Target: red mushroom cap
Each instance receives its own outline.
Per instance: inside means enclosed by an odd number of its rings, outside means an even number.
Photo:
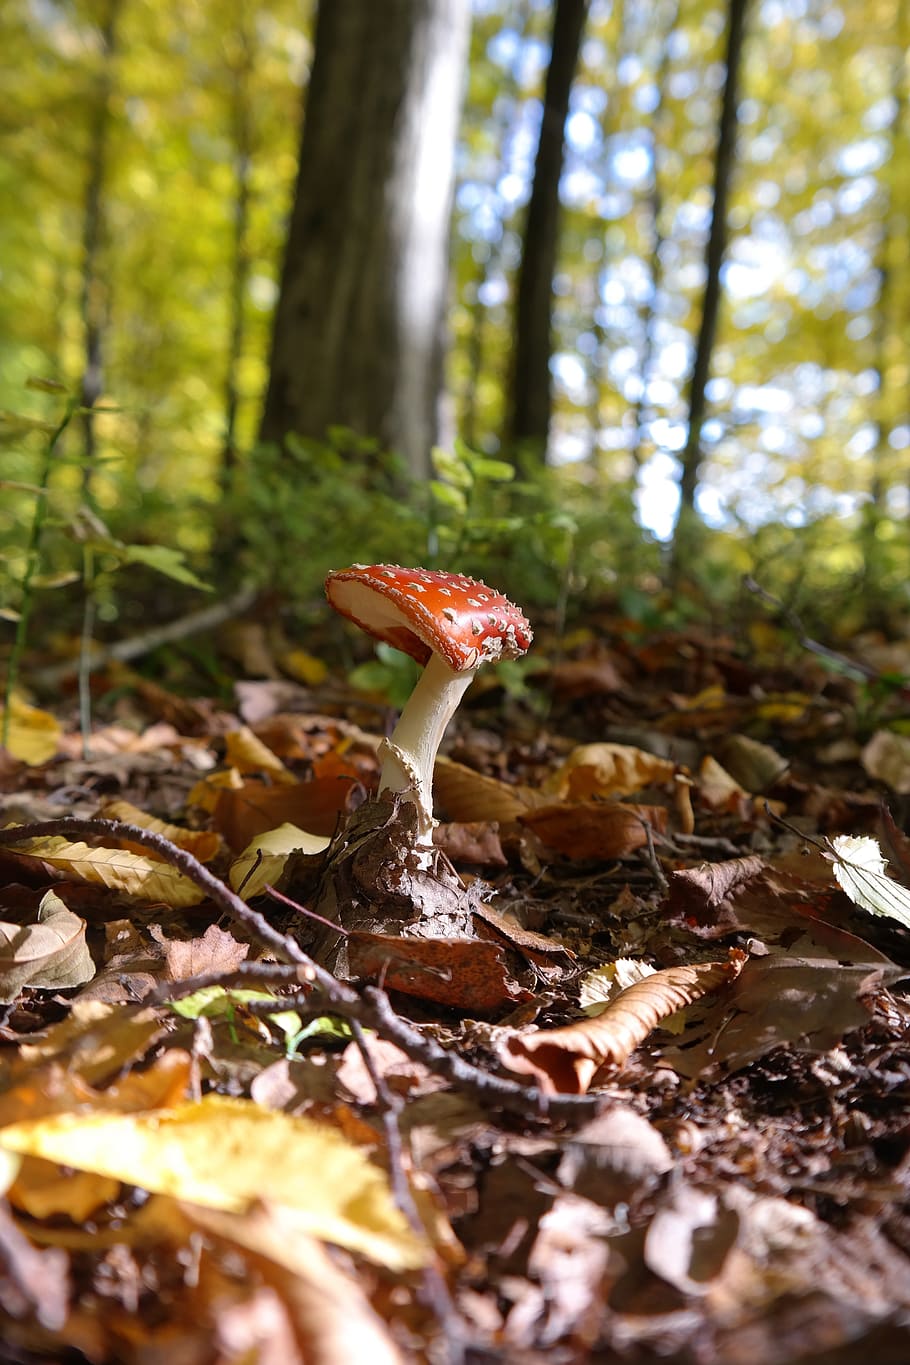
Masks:
[[[426,664],[434,652],[454,671],[461,672],[500,658],[516,658],[527,652],[533,637],[528,620],[509,600],[483,583],[461,574],[391,565],[357,565],[328,574],[325,593],[331,606],[370,634]]]

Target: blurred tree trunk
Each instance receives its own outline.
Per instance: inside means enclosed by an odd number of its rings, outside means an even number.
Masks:
[[[255,58],[252,39],[242,4],[236,9],[229,63],[230,100],[229,115],[233,156],[234,188],[229,303],[230,312],[227,369],[225,380],[225,425],[221,472],[222,493],[226,496],[232,492],[237,461],[237,418],[240,401],[240,370],[246,343],[246,297],[250,274],[249,229],[252,186],[253,149],[253,112],[250,87]]]
[[[551,55],[545,86],[542,117],[516,293],[513,364],[508,403],[506,446],[514,450],[524,447],[542,461],[546,454],[552,405],[550,366],[551,352],[552,285],[557,256],[559,216],[559,189],[564,153],[565,125],[588,7],[587,0],[555,0]]]
[[[653,110],[649,134],[652,162],[652,180],[648,198],[648,214],[651,237],[650,256],[651,291],[641,311],[642,341],[639,365],[640,386],[634,409],[632,423],[633,443],[632,454],[636,471],[640,471],[654,443],[648,441],[646,431],[654,414],[649,394],[658,348],[657,326],[659,319],[659,298],[664,279],[662,256],[664,237],[662,226],[663,201],[660,176],[660,164],[666,118],[666,94],[670,65],[671,40],[679,20],[680,8],[678,0],[674,0],[665,32],[656,77],[657,102]]]
[[[681,458],[680,503],[671,551],[671,576],[676,577],[680,571],[690,537],[695,530],[695,496],[701,464],[701,437],[706,408],[706,389],[717,326],[721,293],[721,271],[728,240],[727,208],[735,161],[738,96],[748,0],[729,0],[725,65],[726,72],[721,106],[715,162],[712,213],[706,255],[706,277],[701,319],[688,393],[688,429],[686,445]]]
[[[876,439],[871,455],[869,498],[863,509],[861,532],[865,581],[870,591],[868,608],[871,617],[884,606],[875,596],[888,569],[883,537],[888,525],[888,495],[893,483],[894,452],[890,440],[894,427],[906,418],[906,384],[894,376],[903,372],[904,330],[898,283],[906,276],[908,261],[907,237],[908,203],[906,172],[906,119],[908,107],[905,61],[910,39],[910,17],[907,0],[896,0],[895,26],[896,44],[892,59],[891,94],[891,115],[884,130],[889,149],[884,165],[890,169],[883,183],[884,200],[876,265],[879,281],[874,338],[877,385],[875,425]]]
[[[402,453],[415,476],[428,472],[430,451],[439,434],[454,154],[470,27],[470,0],[322,0],[317,13],[315,50],[307,100],[297,183],[273,333],[269,382],[261,428],[261,439],[280,442],[290,431],[321,440],[333,424],[348,427]]]
[[[89,493],[92,476],[92,462],[96,453],[96,439],[93,409],[103,390],[104,337],[107,325],[109,304],[106,285],[101,272],[101,260],[105,231],[103,194],[107,168],[111,119],[111,98],[114,86],[114,63],[117,46],[117,25],[122,5],[120,0],[104,0],[99,26],[100,45],[94,95],[90,110],[86,176],[82,214],[82,257],[80,307],[83,335],[83,354],[80,390],[85,463],[82,478],[84,492]]]

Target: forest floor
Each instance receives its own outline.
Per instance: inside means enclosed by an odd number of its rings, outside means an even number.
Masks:
[[[835,667],[768,626],[737,640],[704,628],[654,635],[607,616],[594,629],[534,647],[541,667],[511,694],[482,673],[450,730],[436,778],[438,865],[428,873],[389,872],[388,849],[362,867],[418,906],[399,934],[361,917],[325,968],[326,929],[311,914],[324,844],[370,795],[389,711],[300,655],[295,683],[259,654],[259,679],[237,683],[232,701],[184,698],[123,668],[97,677],[89,753],[75,728],[75,700],[13,712],[12,753],[0,752],[0,828],[0,872],[0,1189],[0,1360],[332,1365],[349,1362],[692,1362],[906,1362],[910,1357],[910,895],[908,689],[910,653],[871,638],[856,643],[855,668]],[[466,889],[461,932],[438,941],[430,886],[451,886],[453,865]],[[878,839],[894,881],[870,861],[870,844],[843,846],[841,835]]]

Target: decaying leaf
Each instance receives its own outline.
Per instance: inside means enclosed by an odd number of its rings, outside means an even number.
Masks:
[[[887,862],[877,841],[871,837],[859,837],[840,835],[830,841],[832,853],[824,855],[830,858],[835,879],[847,895],[856,905],[870,913],[893,919],[910,929],[910,890],[887,875]]]
[[[314,1236],[352,1249],[396,1269],[414,1268],[424,1261],[426,1252],[393,1202],[384,1174],[334,1128],[278,1112],[267,1111],[249,1101],[210,1095],[198,1102],[141,1114],[62,1114],[0,1128],[0,1145],[7,1150],[40,1157],[215,1209],[242,1211],[261,1198],[287,1207],[289,1221]]]
[[[11,851],[20,856],[39,859],[62,872],[68,880],[102,886],[134,897],[142,902],[161,902],[173,908],[185,908],[203,902],[204,894],[196,885],[171,866],[158,860],[123,849],[96,848],[81,842],[71,842],[59,836],[28,839],[11,846]]]
[[[534,1076],[541,1088],[551,1093],[585,1093],[601,1068],[622,1066],[637,1046],[666,1017],[736,979],[746,960],[746,954],[733,948],[727,961],[680,966],[659,971],[626,989],[599,1016],[554,1030],[511,1036],[500,1049],[504,1062],[514,1071]]]
[[[48,1029],[37,1041],[22,1043],[13,1075],[25,1074],[31,1066],[55,1060],[90,1084],[100,1084],[120,1070],[127,1063],[140,1059],[151,1044],[165,1029],[163,1017],[156,1009],[115,1006],[99,1001],[75,1001],[64,1020]]]
[[[102,805],[100,813],[104,818],[131,823],[149,831],[159,834],[178,847],[188,850],[201,862],[209,862],[221,851],[221,838],[215,831],[191,830],[157,819],[126,801],[117,800],[107,802]],[[150,853],[143,847],[133,846],[124,841],[129,847],[147,857]]]
[[[478,772],[439,754],[435,760],[433,785],[435,802],[448,819],[467,822],[489,820],[510,823],[540,801],[539,794],[526,787],[516,786]]]
[[[544,844],[567,857],[580,860],[621,858],[647,845],[649,827],[658,832],[664,832],[667,826],[668,812],[662,807],[604,801],[550,805],[522,814],[521,823],[529,827]]]
[[[230,885],[247,901],[263,893],[265,886],[279,883],[289,858],[295,852],[317,854],[327,848],[330,841],[328,837],[309,833],[290,823],[285,823],[276,828],[255,836],[231,866],[229,873]]]
[[[574,801],[585,801],[597,798],[629,796],[653,785],[661,785],[671,780],[676,767],[672,762],[632,746],[607,742],[578,745],[544,784],[544,790],[549,794]]]
[[[683,1076],[694,1077],[719,1069],[736,1070],[784,1045],[819,1053],[836,1046],[847,1033],[868,1022],[877,991],[902,976],[901,968],[865,962],[844,964],[831,959],[813,960],[782,954],[751,958],[728,993],[711,1002],[693,1030],[688,1030],[682,1046],[663,1049],[662,1058]]]
[[[410,996],[474,1013],[488,1014],[508,1003],[532,999],[531,993],[516,980],[509,969],[506,950],[500,945],[488,939],[419,938],[355,931],[346,940],[349,972],[354,976],[378,981],[388,988]]]
[[[54,892],[49,890],[41,900],[34,923],[26,924],[0,922],[0,1003],[9,1003],[15,1000],[24,986],[64,989],[81,985],[93,977],[95,968],[85,940],[86,922],[72,912]]]

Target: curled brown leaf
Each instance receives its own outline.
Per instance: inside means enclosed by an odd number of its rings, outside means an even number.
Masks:
[[[621,1068],[634,1050],[664,1018],[736,979],[747,959],[743,950],[731,949],[728,960],[675,967],[659,971],[627,988],[600,1015],[554,1030],[508,1038],[500,1052],[510,1070],[533,1076],[545,1093],[585,1093],[602,1067]]]

